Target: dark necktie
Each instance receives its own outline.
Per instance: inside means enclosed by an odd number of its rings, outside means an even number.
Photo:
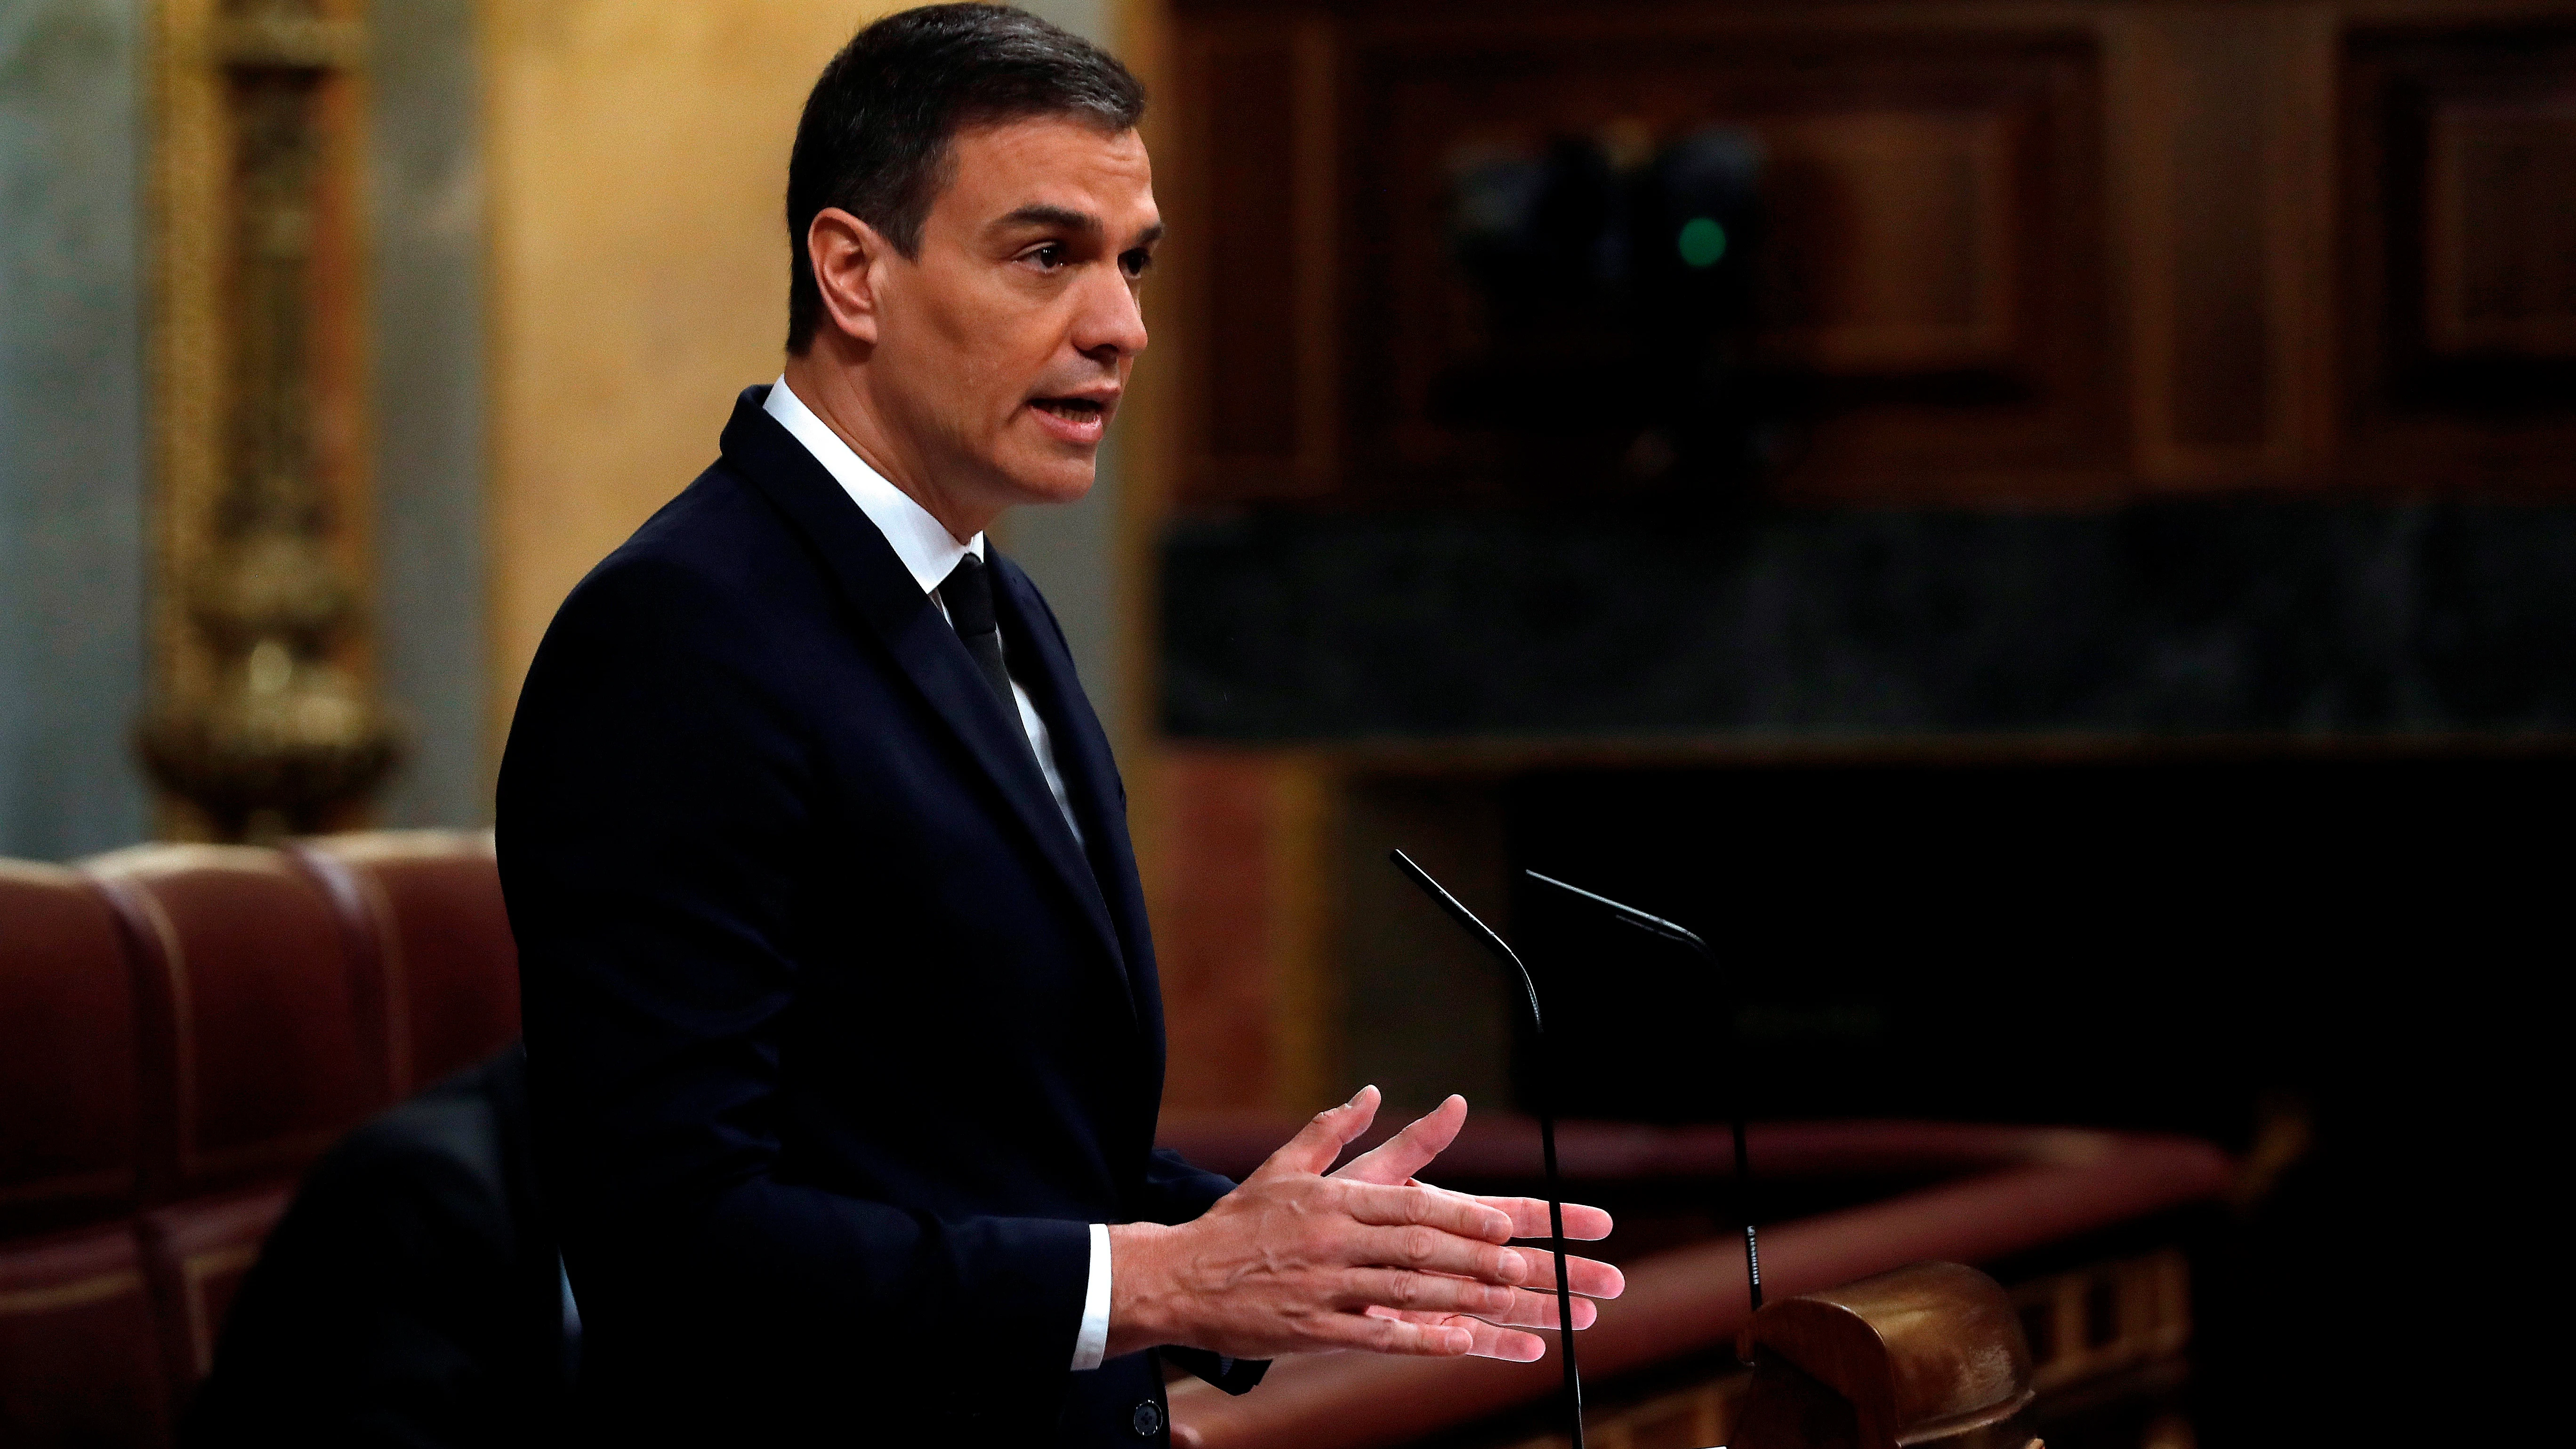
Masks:
[[[965,554],[939,588],[940,599],[960,638],[977,663],[1008,718],[1018,723],[1018,709],[1004,659],[1002,642],[998,630],[990,570],[978,556],[971,552]]]

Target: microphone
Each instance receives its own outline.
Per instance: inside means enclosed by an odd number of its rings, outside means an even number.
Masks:
[[[1466,931],[1515,974],[1524,991],[1540,1059],[1535,1106],[1541,1130],[1545,1183],[1553,1244],[1566,1408],[1571,1434],[1571,1449],[1584,1449],[1582,1398],[1575,1343],[1552,1105],[1554,1065],[1533,980],[1520,959],[1505,942],[1400,849],[1390,850],[1390,860]]]
[[[1741,1055],[1734,1028],[1734,1012],[1728,1012],[1729,1036],[1730,1105],[1734,1172],[1745,1250],[1751,1308],[1758,1313],[1763,1303],[1756,1232],[1751,1205],[1752,1186],[1744,1118]],[[1697,934],[1677,924],[1530,869],[1524,872],[1530,879],[1585,901],[1607,913],[1613,920],[1666,941],[1681,945],[1697,953],[1714,972],[1720,969],[1713,949]]]

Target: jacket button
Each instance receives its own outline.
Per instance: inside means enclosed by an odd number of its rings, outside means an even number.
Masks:
[[[1138,1402],[1131,1414],[1131,1429],[1141,1439],[1152,1439],[1162,1431],[1164,1422],[1162,1408],[1154,1400]]]

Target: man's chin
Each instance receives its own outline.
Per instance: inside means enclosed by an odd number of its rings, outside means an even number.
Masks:
[[[1017,506],[1043,506],[1077,503],[1088,495],[1096,480],[1096,450],[1087,450],[1078,460],[1062,457],[1024,464],[1009,471]]]

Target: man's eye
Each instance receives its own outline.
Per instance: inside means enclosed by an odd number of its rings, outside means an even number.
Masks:
[[[1065,264],[1066,257],[1063,245],[1056,243],[1047,243],[1034,248],[1024,255],[1024,259],[1033,263],[1043,270],[1053,270]]]
[[[1121,268],[1129,278],[1138,278],[1144,276],[1153,267],[1154,259],[1153,254],[1142,249],[1136,249],[1123,254],[1120,259]]]

